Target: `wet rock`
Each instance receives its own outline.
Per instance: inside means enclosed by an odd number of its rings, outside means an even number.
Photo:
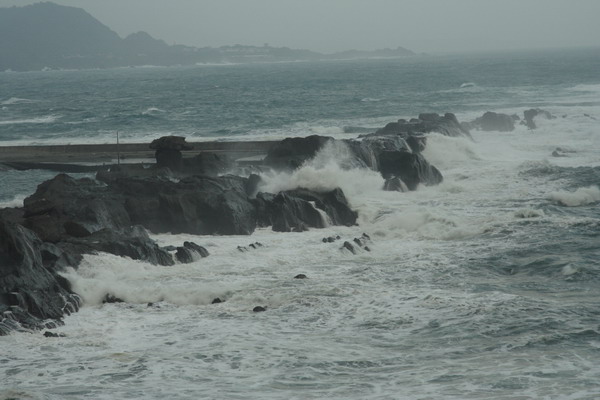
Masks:
[[[223,303],[223,301],[219,298],[218,297],[214,299],[213,300],[211,303],[212,304],[216,304]]]
[[[154,140],[149,144],[150,149],[157,150],[176,150],[180,151],[185,150],[192,150],[193,146],[187,143],[185,137],[179,136],[165,136]]]
[[[225,173],[233,167],[233,163],[225,156],[209,152],[203,152],[191,158],[184,158],[182,161],[182,165],[185,172],[191,174],[215,176]]]
[[[290,191],[285,191],[275,195],[264,193],[258,193],[254,201],[257,209],[258,222],[260,226],[267,226],[271,225],[274,231],[285,232],[297,232],[306,231],[309,227],[316,228],[323,228],[330,224],[350,226],[356,224],[357,213],[351,209],[341,189],[336,189],[326,192],[318,192],[305,189],[298,189]]]
[[[416,190],[419,184],[430,185],[435,185],[443,182],[443,177],[440,171],[432,165],[419,153],[411,153],[399,151],[385,151],[380,154],[379,160],[380,166],[380,172],[384,178],[388,179],[392,177],[397,177],[406,185],[409,190]]]
[[[402,119],[392,123],[388,124],[383,128],[376,131],[374,135],[398,135],[406,137],[434,132],[449,136],[465,136],[470,137],[469,131],[459,123],[455,115],[451,113],[446,113],[443,117],[436,113],[421,113],[417,119],[412,119],[409,121]]]
[[[287,138],[273,145],[269,150],[264,160],[264,164],[276,170],[286,170],[290,171],[298,168],[306,161],[313,158],[316,154],[325,144],[334,140],[334,138],[315,135],[305,137],[301,137]]]
[[[308,277],[304,274],[299,274],[295,276],[294,275],[294,279],[308,279]]]
[[[59,174],[54,178],[39,185],[35,193],[24,200],[24,225],[35,232],[43,241],[56,242],[69,237],[85,237],[98,230],[107,228],[117,230],[132,224],[128,214],[124,207],[121,195],[111,192],[107,186],[88,178],[76,179],[64,174]]]
[[[114,296],[110,294],[106,294],[102,301],[103,304],[110,303],[108,304],[117,303],[123,303],[126,302],[122,299],[118,297]]]
[[[535,123],[534,119],[540,116],[547,119],[552,119],[555,117],[549,112],[538,108],[536,109],[531,109],[524,111],[524,119],[523,123],[531,130],[538,128]]]
[[[266,311],[266,308],[261,306],[257,306],[253,308],[253,312],[262,312]]]
[[[390,191],[407,192],[409,191],[408,187],[399,177],[393,176],[393,177],[386,179],[383,189],[385,191]]]
[[[209,253],[207,249],[193,242],[188,241],[184,241],[183,247],[192,251],[199,255],[200,257],[204,258],[209,256]]]
[[[45,337],[51,338],[66,337],[66,335],[62,334],[55,333],[50,331],[45,331],[43,335]]]
[[[482,115],[484,116],[478,118],[471,123],[478,129],[485,131],[509,132],[514,130],[515,126],[515,118],[510,115],[488,111]]]
[[[193,176],[182,179],[178,182],[156,179],[141,179],[135,178],[121,179],[111,184],[109,188],[125,197],[125,207],[130,216],[132,223],[142,225],[156,233],[188,233],[201,235],[212,234],[230,235],[235,234],[251,234],[256,227],[255,207],[250,201],[245,189],[247,179],[228,175],[219,177]]]
[[[352,254],[356,254],[356,251],[354,247],[350,242],[346,241],[343,244],[342,249],[346,249],[350,251]]]
[[[42,242],[33,232],[18,224],[0,219],[0,318],[2,322],[1,333],[9,330],[11,326],[16,326],[9,321],[15,321],[17,326],[22,326],[28,329],[40,329],[45,327],[44,319],[60,320],[66,312],[70,312],[78,309],[80,302],[79,297],[74,295],[62,286],[52,272],[53,265],[45,266],[41,252]],[[59,253],[60,249],[52,249]]]
[[[195,259],[195,258],[192,251],[191,250],[184,247],[177,247],[176,254],[175,252],[175,257],[179,263],[186,264],[191,263],[196,260]]]
[[[113,231],[109,229],[102,229],[85,238],[68,238],[57,244],[63,251],[75,257],[79,254],[92,254],[99,251],[121,256],[125,256],[137,260],[142,260],[157,265],[163,265],[168,266],[174,264],[174,260],[170,253],[157,245],[148,235],[144,228],[140,226],[133,226],[117,231]]]
[[[165,136],[151,142],[150,148],[155,150],[156,166],[159,168],[169,168],[175,170],[181,170],[183,166],[183,159],[181,151],[184,150],[190,150],[194,148],[185,141],[185,137],[177,136]]]

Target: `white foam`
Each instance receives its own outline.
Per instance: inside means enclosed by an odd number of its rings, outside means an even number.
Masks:
[[[22,103],[32,103],[37,102],[36,100],[32,100],[24,98],[12,97],[8,99],[1,102],[0,101],[0,105],[10,105]]]
[[[141,115],[152,115],[159,114],[167,112],[166,111],[156,107],[150,107],[141,113],[143,114]]]
[[[359,197],[362,195],[381,191],[384,182],[379,173],[363,168],[343,169],[343,165],[348,164],[351,154],[346,145],[340,142],[330,142],[316,154],[314,158],[297,170],[291,173],[283,172],[265,176],[265,186],[261,190],[274,193],[284,190],[294,189],[300,187],[318,191],[328,191],[340,187],[349,198]]]
[[[63,274],[71,283],[74,291],[79,294],[87,305],[99,305],[107,294],[121,299],[129,303],[144,304],[150,302],[159,302],[164,301],[175,305],[194,304],[209,304],[216,297],[228,291],[226,285],[214,282],[207,284],[197,280],[198,276],[194,266],[198,263],[182,264],[169,267],[152,265],[124,257],[119,257],[109,254],[101,253],[97,255],[86,255],[77,270],[70,269]]]
[[[26,195],[16,195],[12,200],[4,201],[5,202],[0,202],[0,208],[5,208],[22,207]]]
[[[595,203],[600,202],[600,189],[596,186],[593,185],[588,187],[581,187],[573,191],[560,191],[554,192],[549,195],[549,199],[561,205],[569,207],[574,207],[583,206]]]
[[[0,121],[0,125],[8,125],[29,124],[47,124],[55,122],[61,116],[53,115],[49,115],[47,116],[40,117],[25,119]]]

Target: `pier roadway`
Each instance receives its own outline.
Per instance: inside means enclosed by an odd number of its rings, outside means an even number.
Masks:
[[[54,166],[61,170],[69,169],[68,166],[72,166],[74,170],[88,168],[93,169],[99,166],[116,164],[119,159],[121,163],[137,163],[141,162],[154,163],[155,159],[154,150],[150,149],[148,143],[122,143],[118,144],[78,144],[27,146],[0,146],[0,163],[7,167],[17,169],[50,169]],[[278,141],[243,141],[231,142],[206,141],[202,142],[188,142],[194,149],[182,152],[184,158],[191,157],[203,152],[210,152],[224,155],[235,160],[258,160],[267,153],[268,149]]]

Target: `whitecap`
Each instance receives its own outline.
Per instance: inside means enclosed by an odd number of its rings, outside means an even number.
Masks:
[[[8,99],[1,102],[0,101],[0,105],[10,105],[22,103],[33,103],[37,101],[29,99],[16,97],[12,97]]]
[[[569,207],[574,207],[592,204],[600,201],[600,187],[593,185],[588,187],[581,187],[574,191],[557,191],[550,194],[549,198],[557,204]]]
[[[12,120],[0,121],[0,125],[7,125],[30,124],[47,124],[55,122],[61,116],[53,115],[46,116],[26,119]]]
[[[141,113],[143,114],[141,115],[154,115],[156,114],[165,113],[166,111],[156,107],[150,107]]]

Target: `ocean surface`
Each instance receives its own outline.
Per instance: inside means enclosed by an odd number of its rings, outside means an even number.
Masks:
[[[190,240],[205,246],[212,255],[191,264],[162,267],[104,254],[87,256],[78,270],[65,273],[86,304],[56,331],[67,336],[47,339],[39,333],[16,333],[0,338],[0,399],[599,399],[600,387],[600,50],[579,50],[414,57],[406,59],[100,70],[0,73],[0,144],[114,143],[117,130],[122,141],[145,142],[167,134],[184,135],[190,140],[258,140],[317,134],[347,138],[423,112],[454,112],[460,121],[470,121],[488,110],[521,115],[526,108],[544,108],[558,118],[536,120],[539,129],[532,131],[520,125],[511,133],[472,131],[473,140],[431,134],[424,154],[446,177],[442,184],[408,193],[382,192],[383,179],[373,171],[340,169],[336,162],[344,155],[328,150],[293,174],[267,175],[267,190],[275,191],[300,185],[311,188],[341,187],[359,214],[359,226],[315,229],[302,233],[277,233],[261,228],[250,236],[153,235],[164,246]],[[52,172],[0,170],[0,206],[16,206]],[[321,238],[338,234],[347,241],[365,232],[371,237],[370,252],[350,253],[340,248],[342,242],[323,243]],[[125,299],[126,303],[100,304],[106,293]],[[260,241],[264,247],[242,253],[236,247]],[[251,312],[258,305],[268,308],[264,313]],[[302,272],[308,279],[292,279]],[[210,304],[218,296],[224,303]]]

